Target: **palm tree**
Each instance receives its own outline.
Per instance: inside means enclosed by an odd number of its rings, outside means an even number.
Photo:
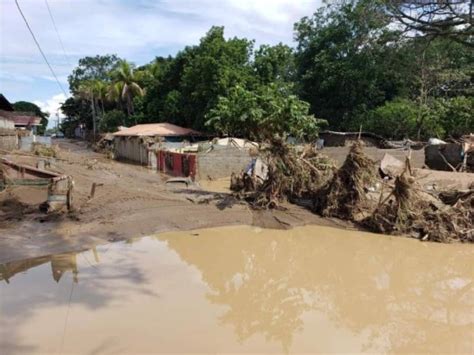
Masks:
[[[78,91],[78,95],[79,97],[84,99],[90,101],[93,121],[93,136],[95,142],[97,130],[96,104],[95,92],[94,88],[95,84],[94,81],[85,81],[79,86]]]
[[[105,114],[104,102],[106,99],[108,92],[108,86],[104,81],[96,80],[94,80],[92,85],[94,94],[94,96],[96,99],[98,105],[100,102],[100,105],[102,116]]]
[[[134,72],[133,67],[131,64],[124,60],[119,62],[118,66],[112,73],[113,83],[111,87],[111,96],[116,96],[120,91],[120,98],[124,100],[126,104],[128,117],[134,113],[133,101],[133,97],[138,96],[143,96],[144,92],[138,83],[138,79]]]

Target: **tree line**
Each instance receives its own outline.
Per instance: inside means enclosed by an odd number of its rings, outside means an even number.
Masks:
[[[294,25],[295,48],[282,44],[256,46],[254,41],[244,38],[225,38],[223,27],[212,27],[197,45],[187,46],[172,57],[157,57],[151,62],[139,67],[114,55],[81,58],[68,79],[72,96],[61,107],[67,117],[61,126],[67,135],[80,123],[95,133],[114,131],[119,125],[128,126],[141,123],[168,122],[207,132],[257,139],[267,139],[274,134],[283,134],[312,139],[321,127],[347,131],[363,129],[394,139],[416,139],[456,137],[474,130],[474,60],[472,22],[472,7],[468,1],[441,2],[408,2],[389,0],[355,0],[327,2],[311,16],[303,18]]]

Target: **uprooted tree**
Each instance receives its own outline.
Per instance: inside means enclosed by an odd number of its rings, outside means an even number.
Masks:
[[[270,143],[263,145],[259,152],[260,159],[266,164],[266,176],[261,179],[255,174],[245,172],[237,176],[232,175],[231,188],[236,196],[249,202],[255,208],[278,208],[283,200],[310,199],[313,191],[320,187],[331,175],[334,167],[333,162],[328,158],[316,152],[313,146],[308,145],[301,151],[286,143],[282,137],[274,137]]]
[[[409,174],[409,170],[405,169],[395,180],[393,188],[388,195],[380,199],[374,211],[362,221],[362,225],[372,231],[385,234],[408,235],[424,240],[439,242],[461,241],[466,242],[474,242],[474,230],[472,225],[474,218],[474,186],[462,193],[456,192],[449,194],[449,204],[445,204],[436,196],[429,195],[418,186],[415,178]]]
[[[314,192],[313,199],[313,207],[315,211],[326,217],[337,217],[343,219],[355,220],[362,211],[368,208],[369,201],[367,195],[367,188],[375,183],[376,177],[375,163],[363,152],[362,144],[359,140],[351,148],[342,166],[335,172],[333,177],[323,186]]]
[[[232,188],[239,197],[244,198],[255,206],[269,208],[277,207],[282,200],[301,197],[311,191],[319,182],[321,178],[331,171],[328,159],[316,154],[310,147],[301,152],[297,152],[296,148],[287,144],[287,138],[291,137],[301,140],[313,140],[317,135],[321,124],[326,122],[309,114],[309,104],[297,98],[291,91],[289,86],[272,85],[259,86],[256,90],[250,91],[240,86],[234,87],[226,97],[220,97],[216,106],[208,115],[207,125],[220,132],[224,135],[245,136],[261,142],[260,151],[253,154],[253,165],[258,155],[267,168],[266,176],[261,180],[253,173],[246,172],[233,178]]]

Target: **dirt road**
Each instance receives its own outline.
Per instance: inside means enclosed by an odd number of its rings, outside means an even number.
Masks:
[[[289,205],[287,211],[260,212],[251,210],[244,204],[232,203],[226,194],[219,194],[218,202],[203,203],[210,194],[198,188],[174,187],[164,183],[168,177],[139,166],[107,159],[103,155],[90,151],[84,142],[61,140],[59,157],[49,169],[72,176],[74,180],[74,212],[57,215],[44,215],[33,209],[12,218],[0,219],[0,264],[9,261],[67,251],[78,251],[98,244],[166,231],[191,229],[229,225],[253,225],[271,228],[286,228],[308,224],[335,225],[336,222],[325,220],[300,207]],[[20,187],[8,192],[0,193],[0,201],[13,197],[22,202],[37,204],[46,197],[45,190]],[[35,165],[37,157],[13,155],[6,157],[18,162]],[[92,183],[101,184],[96,190],[94,198],[89,199]]]

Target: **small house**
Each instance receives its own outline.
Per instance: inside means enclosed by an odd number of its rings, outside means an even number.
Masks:
[[[13,125],[15,129],[28,131],[26,135],[35,134],[36,132],[36,127],[41,125],[41,118],[30,112],[23,112],[15,111],[14,108],[8,100],[3,96],[5,95],[0,94],[0,117],[2,117],[3,121],[6,119],[13,121]]]
[[[16,149],[18,145],[18,140],[17,135],[15,129],[15,124],[13,120],[8,113],[13,111],[13,107],[4,96],[0,93],[0,149],[5,150],[9,150]]]
[[[155,123],[151,124],[142,124],[126,128],[114,133],[114,155],[117,160],[126,160],[144,165],[156,166],[156,154],[151,154],[159,148],[168,148],[181,147],[184,142],[193,142],[203,136],[200,132],[168,123]]]

